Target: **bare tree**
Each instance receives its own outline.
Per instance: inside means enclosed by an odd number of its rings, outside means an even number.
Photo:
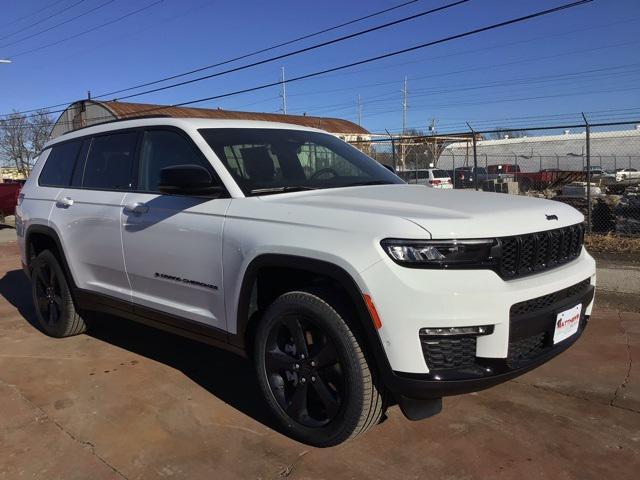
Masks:
[[[528,132],[520,130],[515,130],[503,127],[496,127],[494,131],[488,135],[488,139],[495,139],[516,138],[520,138],[528,136]]]
[[[44,110],[40,110],[29,116],[15,112],[0,121],[0,156],[4,165],[15,168],[18,173],[25,177],[30,173],[34,160],[42,149],[48,138],[54,122],[49,113]]]

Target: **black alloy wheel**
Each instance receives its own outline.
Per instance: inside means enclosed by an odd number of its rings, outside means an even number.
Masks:
[[[290,313],[283,316],[272,327],[268,338],[265,364],[270,387],[281,408],[291,417],[302,425],[309,427],[317,427],[325,425],[335,418],[341,407],[344,394],[345,380],[341,364],[331,338],[307,317]]]
[[[37,255],[31,262],[32,294],[38,322],[42,330],[47,334],[54,337],[65,337],[82,333],[86,330],[85,322],[76,310],[67,279],[56,255],[49,250],[45,250]]]
[[[33,279],[35,291],[36,307],[42,317],[49,327],[53,328],[60,320],[63,307],[63,303],[59,281],[54,270],[50,264],[45,263],[33,272]]]

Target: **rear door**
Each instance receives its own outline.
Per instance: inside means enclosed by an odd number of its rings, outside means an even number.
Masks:
[[[51,215],[52,223],[58,230],[73,277],[78,287],[129,302],[131,298],[130,288],[125,270],[120,229],[120,215],[125,194],[133,185],[133,170],[139,132],[134,130],[112,132],[88,138],[83,141],[70,185],[60,192]]]
[[[158,188],[160,169],[174,165],[195,164],[208,169],[213,177],[218,178],[211,165],[187,134],[178,129],[164,127],[145,130],[142,137],[137,172],[136,191],[127,193],[121,209],[122,233],[125,260],[135,309],[143,315],[150,313],[149,309],[226,330],[224,310],[224,289],[222,271],[222,242],[224,217],[231,198],[212,198],[161,194]]]

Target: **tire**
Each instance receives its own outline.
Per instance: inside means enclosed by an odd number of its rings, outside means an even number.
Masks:
[[[347,309],[343,308],[338,296],[328,289],[311,289],[285,293],[276,299],[267,309],[257,328],[254,354],[260,388],[270,408],[290,436],[304,443],[319,447],[333,446],[352,439],[373,427],[380,421],[384,408],[382,395],[376,384],[375,373],[368,364],[361,346],[345,321]]]
[[[86,328],[85,322],[76,310],[66,277],[55,255],[50,250],[44,250],[33,260],[32,271],[32,295],[38,323],[43,332],[50,336],[60,338],[76,335],[85,332]]]

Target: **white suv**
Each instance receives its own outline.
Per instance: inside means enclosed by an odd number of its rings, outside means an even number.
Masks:
[[[253,358],[265,400],[292,437],[317,446],[335,445],[363,433],[380,421],[387,406],[397,403],[409,419],[422,419],[441,410],[441,397],[479,390],[503,382],[543,363],[571,345],[583,333],[593,305],[596,263],[583,247],[583,215],[563,203],[532,198],[455,190],[439,191],[405,183],[381,165],[334,136],[319,130],[269,122],[192,119],[149,118],[101,124],[64,135],[47,144],[21,194],[16,221],[24,270],[32,278],[33,298],[43,331],[58,338],[84,332],[86,311],[105,311],[235,351]]]

